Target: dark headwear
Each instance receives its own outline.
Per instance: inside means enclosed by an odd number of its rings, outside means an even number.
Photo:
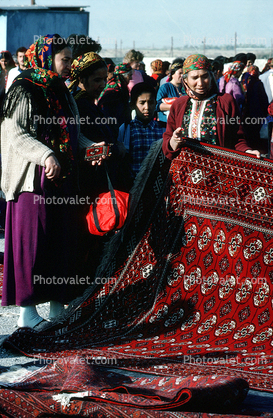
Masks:
[[[67,39],[68,44],[70,47],[72,51],[72,55],[73,59],[77,58],[78,56],[83,55],[88,52],[94,52],[98,53],[100,52],[102,48],[100,44],[88,36],[81,34],[71,34]]]
[[[108,57],[104,58],[105,64],[106,62],[108,72],[112,73],[113,71],[114,73],[115,65],[115,64],[111,58],[106,58]]]
[[[156,97],[156,92],[154,87],[150,84],[143,82],[134,85],[131,91],[131,105],[135,105],[139,96],[144,93],[151,93],[155,99]]]
[[[239,53],[233,58],[233,62],[238,61],[242,62],[242,64],[243,62],[245,66],[247,62],[247,54],[243,53]]]
[[[249,60],[251,60],[253,64],[254,64],[254,63],[256,59],[256,55],[252,53],[248,53],[246,54],[247,58],[247,62]]]

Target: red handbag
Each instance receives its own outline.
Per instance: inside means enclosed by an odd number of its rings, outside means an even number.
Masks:
[[[107,168],[106,167],[106,171],[108,182],[109,192],[101,193],[90,206],[89,212],[86,216],[89,232],[94,235],[102,236],[111,231],[119,229],[123,226],[127,217],[129,206],[129,193],[124,192],[116,190],[114,190],[111,182],[109,176]]]

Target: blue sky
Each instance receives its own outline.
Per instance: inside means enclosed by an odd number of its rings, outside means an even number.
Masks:
[[[193,47],[200,45],[205,37],[207,45],[220,45],[227,44],[234,45],[234,36],[237,32],[237,43],[242,44],[251,44],[271,46],[273,35],[272,23],[273,5],[273,0],[154,0],[83,0],[79,1],[71,0],[62,1],[36,0],[36,4],[40,6],[74,6],[75,2],[79,6],[89,6],[86,10],[90,12],[90,30],[89,35],[94,39],[99,39],[104,48],[114,48],[116,41],[119,48],[122,39],[122,48],[132,48],[134,44],[136,49],[147,47],[159,48],[164,47],[170,47],[172,36],[174,47],[180,47],[189,44]],[[13,6],[30,6],[31,1],[13,0],[0,0],[0,7]]]

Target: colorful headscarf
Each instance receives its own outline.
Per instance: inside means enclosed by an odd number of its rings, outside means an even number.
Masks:
[[[181,62],[177,62],[173,64],[170,67],[170,71],[171,73],[175,73],[178,69],[183,68],[183,63]]]
[[[151,62],[151,67],[154,73],[157,74],[162,74],[163,67],[163,63],[162,60],[158,59]]]
[[[132,70],[132,68],[130,64],[128,63],[121,63],[121,64],[115,67],[114,74],[123,74],[128,72]]]
[[[183,67],[183,75],[184,75],[191,71],[204,69],[212,72],[212,68],[211,63],[207,57],[201,54],[193,54],[186,58],[184,62]]]
[[[52,68],[53,63],[52,58],[53,53],[52,48],[53,39],[54,35],[48,35],[41,37],[33,44],[28,49],[25,54],[25,62],[24,64],[26,68],[41,68],[53,71]]]
[[[252,65],[248,67],[247,71],[243,76],[241,82],[242,88],[244,93],[247,93],[247,91],[250,85],[257,82],[259,77],[259,69],[257,66],[253,65]]]
[[[244,69],[245,65],[243,62],[239,61],[234,61],[226,72],[223,74],[225,79],[226,83],[230,80],[230,78],[235,76]]]
[[[247,71],[250,75],[255,77],[259,77],[260,71],[259,73],[259,69],[256,65],[252,65],[248,67]]]
[[[212,72],[212,66],[210,61],[205,55],[199,54],[192,54],[184,60],[183,69],[183,75],[187,75],[190,71],[201,70],[207,70],[209,73],[211,82],[209,90],[204,94],[201,95],[191,89],[188,85],[185,78],[183,78],[183,82],[187,95],[191,98],[195,100],[203,100],[213,95],[218,93],[218,88]]]
[[[6,115],[11,112],[14,106],[14,99],[16,96],[16,86],[24,86],[27,91],[33,92],[33,85],[38,86],[42,91],[48,107],[48,113],[52,118],[52,124],[47,124],[43,133],[42,132],[41,140],[48,144],[55,153],[60,162],[62,169],[61,176],[64,178],[71,173],[74,158],[70,139],[69,130],[66,121],[65,115],[60,98],[64,98],[69,93],[65,85],[62,77],[58,74],[52,71],[53,67],[52,54],[53,39],[55,35],[48,35],[39,38],[26,52],[25,57],[25,65],[28,69],[22,72],[14,81],[12,85],[14,87],[7,98],[6,109]],[[56,127],[53,121],[54,116],[58,122],[59,130],[59,137],[56,137]],[[65,104],[65,99],[61,101]]]
[[[80,75],[83,71],[92,66],[96,65],[102,66],[106,65],[103,59],[97,53],[93,52],[88,52],[80,56],[75,59],[74,60],[71,67],[71,74],[70,78],[72,81],[69,86],[70,90],[76,82],[77,82]]]

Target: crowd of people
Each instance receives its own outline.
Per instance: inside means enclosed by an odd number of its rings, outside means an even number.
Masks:
[[[163,137],[163,152],[167,158],[173,159],[188,138],[248,153],[260,158],[261,153],[270,153],[270,133],[263,142],[260,132],[268,115],[272,115],[273,59],[269,59],[260,77],[254,54],[239,54],[231,59],[221,57],[211,60],[201,54],[192,54],[186,58],[179,57],[170,62],[158,59],[151,62],[151,76],[146,73],[142,52],[133,50],[127,51],[122,63],[115,64],[111,58],[102,58],[99,54],[101,46],[86,36],[73,34],[67,40],[56,34],[42,37],[29,47],[18,47],[15,64],[10,51],[2,51],[0,57],[1,147],[1,187],[7,203],[6,209],[4,271],[2,306],[20,305],[19,327],[37,328],[44,319],[37,312],[36,305],[50,300],[50,319],[55,318],[69,302],[85,289],[72,285],[45,286],[33,277],[73,277],[90,275],[97,267],[105,242],[111,237],[111,233],[103,237],[89,236],[84,219],[88,208],[87,197],[93,200],[108,187],[107,177],[109,174],[115,189],[129,191],[152,144]],[[111,144],[111,153],[88,162],[84,160],[85,149],[95,144],[102,146]],[[85,199],[85,205],[66,204],[78,195]],[[54,196],[61,204],[49,204]],[[231,63],[224,73],[224,66],[227,62]]]

